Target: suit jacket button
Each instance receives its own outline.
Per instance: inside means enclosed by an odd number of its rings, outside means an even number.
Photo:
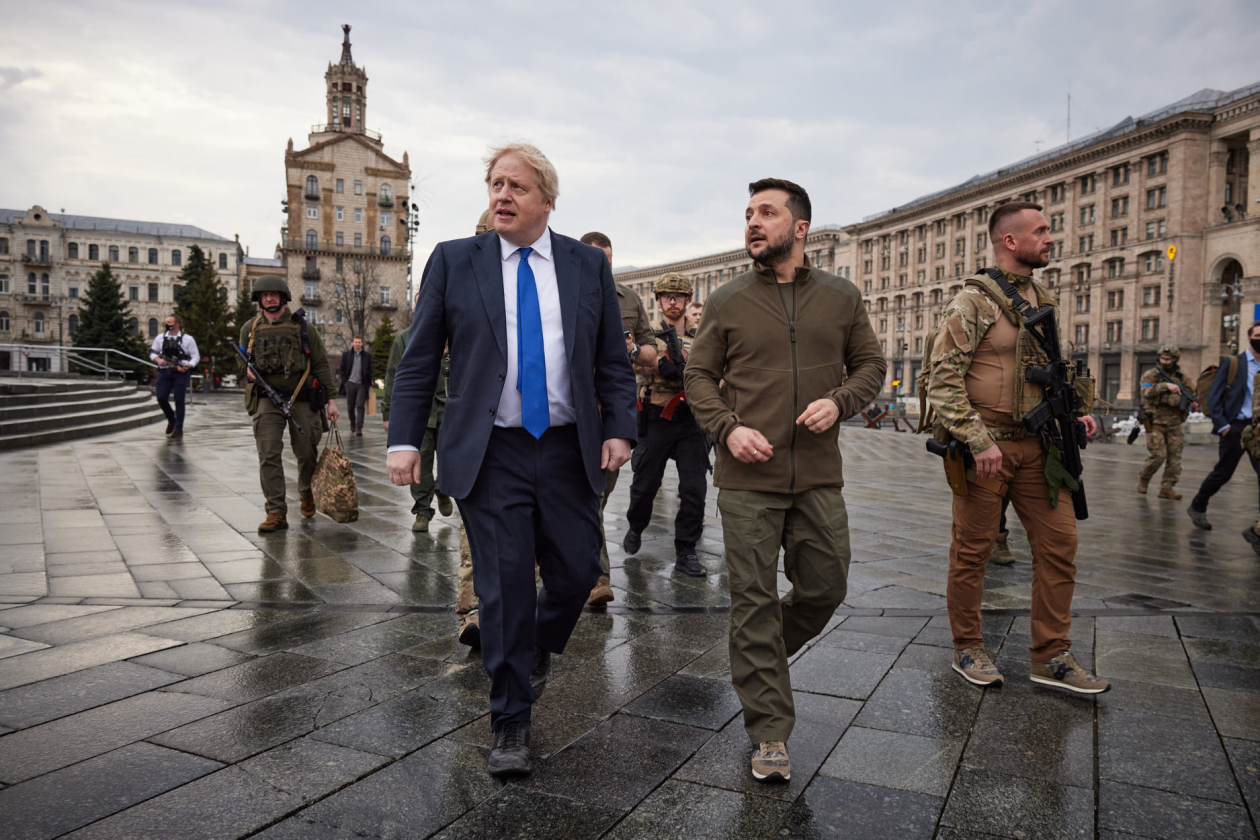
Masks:
[[[498,377],[499,381],[505,381],[505,375],[500,374]]]
[[[489,414],[493,416],[496,412],[495,413],[495,409],[491,408],[490,410],[489,408]]]

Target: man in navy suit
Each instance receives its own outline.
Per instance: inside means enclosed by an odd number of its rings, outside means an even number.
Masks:
[[[474,584],[480,600],[482,658],[491,681],[491,726],[495,736],[488,768],[496,776],[525,775],[533,770],[529,747],[531,705],[544,689],[552,653],[561,653],[600,574],[599,495],[606,485],[604,470],[616,470],[628,460],[636,432],[635,378],[625,350],[620,309],[609,263],[601,250],[551,232],[547,223],[558,193],[558,177],[550,161],[534,146],[516,143],[492,149],[485,159],[493,230],[470,238],[439,243],[426,265],[407,348],[397,372],[392,395],[387,470],[395,485],[419,482],[419,452],[447,341],[451,360],[443,432],[437,447],[440,490],[458,500],[474,557]],[[535,599],[534,559],[540,566],[542,586]]]
[[[1196,526],[1208,531],[1212,527],[1206,516],[1208,502],[1231,478],[1244,453],[1242,442],[1242,432],[1253,420],[1253,402],[1255,379],[1260,372],[1260,322],[1255,322],[1248,331],[1249,346],[1246,351],[1238,355],[1233,382],[1229,381],[1230,357],[1223,357],[1210,386],[1205,413],[1209,413],[1212,419],[1214,433],[1219,435],[1219,461],[1203,482],[1187,511]],[[1260,535],[1251,526],[1242,534],[1260,555]],[[1253,470],[1260,476],[1260,462],[1248,455]]]

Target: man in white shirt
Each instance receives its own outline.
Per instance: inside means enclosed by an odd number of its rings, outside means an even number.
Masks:
[[[201,358],[194,338],[182,332],[182,318],[171,313],[165,320],[165,332],[154,339],[151,346],[150,359],[158,365],[155,396],[167,420],[166,435],[172,438],[182,438],[185,413],[185,394],[193,370]],[[173,392],[176,407],[171,407],[169,400]]]
[[[619,468],[628,458],[636,433],[635,382],[624,341],[620,308],[608,260],[602,251],[551,231],[547,223],[558,193],[558,177],[550,161],[532,145],[511,144],[491,150],[486,159],[492,231],[467,239],[439,243],[425,268],[410,339],[393,384],[387,469],[392,482],[402,485],[420,481],[419,452],[448,340],[451,359],[443,431],[438,441],[439,489],[459,501],[475,561],[473,574],[480,605],[482,659],[491,681],[491,726],[495,736],[488,763],[490,772],[501,777],[531,773],[530,709],[546,684],[552,653],[561,653],[600,574],[598,500],[606,484],[605,470]],[[535,599],[534,560],[538,559],[543,587]]]

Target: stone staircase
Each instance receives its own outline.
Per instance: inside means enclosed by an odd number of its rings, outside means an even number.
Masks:
[[[55,443],[128,429],[165,420],[149,389],[142,389],[131,383],[107,382],[84,379],[7,379],[0,381],[0,450]]]

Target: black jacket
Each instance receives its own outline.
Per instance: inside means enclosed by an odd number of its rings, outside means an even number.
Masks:
[[[1240,414],[1247,395],[1248,355],[1246,351],[1237,356],[1238,366],[1234,381],[1226,394],[1226,385],[1229,371],[1228,356],[1221,357],[1219,366],[1213,378],[1208,395],[1208,408],[1212,421],[1214,433],[1218,433],[1221,428],[1232,423]]]
[[[346,385],[352,372],[354,352],[351,348],[342,353],[339,371],[339,379],[340,383],[338,393],[340,395],[346,395]],[[365,346],[362,351],[361,374],[363,383],[370,387],[372,383],[372,358],[370,350]]]

